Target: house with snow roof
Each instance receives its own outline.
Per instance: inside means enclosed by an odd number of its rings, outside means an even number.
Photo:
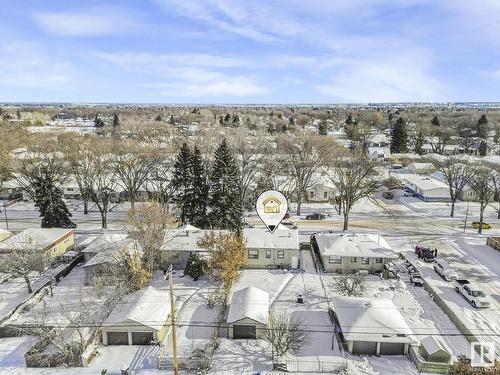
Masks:
[[[284,227],[280,226],[274,233],[270,233],[266,228],[244,228],[243,234],[246,241],[247,257],[247,268],[252,268],[259,269],[270,268],[289,269],[293,267],[297,268],[299,260],[299,247],[300,247],[298,230],[290,230]]]
[[[373,273],[381,272],[385,264],[398,257],[396,253],[382,236],[377,234],[361,233],[345,233],[316,233],[311,238],[311,243],[314,249],[319,256],[326,272],[347,273],[357,272],[363,270]]]

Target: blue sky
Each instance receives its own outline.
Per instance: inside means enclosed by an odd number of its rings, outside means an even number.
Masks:
[[[0,101],[216,103],[318,103],[416,101],[500,101],[500,1],[496,0],[306,0],[257,1],[213,0],[85,0],[30,0],[20,1],[0,0],[3,17],[0,26]]]

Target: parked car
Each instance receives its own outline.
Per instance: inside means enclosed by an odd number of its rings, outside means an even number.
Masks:
[[[475,308],[488,308],[491,304],[486,295],[477,285],[471,284],[468,280],[464,279],[457,279],[455,286],[455,291],[462,294],[471,304]]]
[[[383,193],[382,192],[382,197],[386,199],[392,199],[394,198],[394,194],[392,192],[388,191],[387,191]]]
[[[475,229],[479,229],[480,225],[480,223],[478,222],[472,222],[472,227]],[[487,223],[484,223],[483,221],[482,228],[483,229],[491,229],[491,225]]]
[[[436,260],[434,267],[435,272],[439,275],[445,280],[448,281],[457,280],[458,276],[457,274],[450,266],[445,260],[439,259],[441,260]]]
[[[411,284],[418,287],[422,287],[424,284],[423,278],[421,276],[419,272],[415,272],[410,274],[410,280]]]
[[[418,258],[423,260],[425,262],[429,263],[434,261],[435,260],[434,251],[427,247],[424,247],[420,245],[416,245],[415,250],[415,252]]]
[[[313,213],[306,216],[306,220],[324,220],[326,217],[326,215],[319,213]]]
[[[281,222],[281,226],[282,225],[288,228],[289,229],[297,229],[297,225],[293,222],[290,220],[284,220]]]

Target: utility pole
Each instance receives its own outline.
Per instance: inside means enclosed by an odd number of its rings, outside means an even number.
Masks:
[[[468,202],[467,207],[465,219],[464,226],[464,235],[466,231],[467,222],[469,211],[470,202]]]
[[[172,331],[172,343],[173,363],[174,375],[179,375],[178,364],[177,353],[176,330],[175,316],[176,312],[173,288],[173,266],[171,265],[168,270],[169,274],[169,278],[170,300],[171,311]]]

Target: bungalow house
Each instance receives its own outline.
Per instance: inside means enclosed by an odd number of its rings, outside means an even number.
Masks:
[[[411,337],[412,332],[392,300],[383,298],[339,297],[334,297],[333,303],[335,331],[349,353],[360,355],[407,355],[410,344],[416,341]]]
[[[230,303],[227,317],[228,333],[229,338],[238,339],[258,339],[263,338],[266,334],[269,321],[269,294],[262,290],[251,286],[240,290],[233,292]]]
[[[228,233],[227,231],[217,230],[206,230],[200,229],[188,224],[186,224],[176,229],[170,230],[166,233],[163,245],[162,245],[161,249],[173,264],[175,268],[184,269],[191,253],[198,253],[204,256],[208,256],[207,250],[199,245],[200,240],[204,238],[208,234],[212,232],[217,233]]]
[[[53,260],[65,254],[66,252],[74,249],[74,231],[71,229],[57,228],[29,228],[1,242],[0,243],[0,254],[7,254],[16,251],[36,251],[44,255]]]
[[[422,176],[414,174],[404,176],[406,188],[413,192],[416,196],[418,198],[424,201],[449,201],[451,200],[449,192],[449,188],[447,184],[437,180],[430,177]]]
[[[408,171],[413,174],[420,174],[427,175],[435,171],[436,167],[431,163],[419,162],[413,162],[407,166]]]
[[[85,262],[87,262],[99,253],[104,252],[111,251],[115,248],[119,247],[123,245],[123,241],[127,238],[128,234],[116,233],[104,233],[104,234],[94,239],[81,251],[84,255]]]
[[[315,181],[314,179],[312,185],[306,189],[307,201],[319,203],[320,202],[328,202],[335,198],[337,194],[337,190],[335,186],[330,179],[326,176],[319,176]]]
[[[150,286],[146,288],[128,295],[125,301],[119,303],[104,322],[101,328],[103,345],[150,345],[155,342],[162,342],[165,338],[167,334],[170,308],[170,301],[169,294],[167,289],[160,289]]]
[[[297,230],[281,229],[279,227],[274,233],[270,233],[266,228],[244,228],[243,234],[246,241],[247,255],[248,261],[247,268],[284,268],[289,269],[292,267],[298,268],[299,250],[300,246],[299,239],[299,234]]]
[[[109,243],[108,247],[104,247],[102,251],[98,252],[85,263],[83,267],[85,274],[85,284],[90,284],[94,277],[101,275],[108,271],[109,266],[115,264],[120,260],[122,256],[127,255],[142,254],[142,249],[137,242],[128,238],[122,239],[124,240]],[[90,257],[91,253],[87,252],[86,257]]]
[[[377,273],[382,271],[385,264],[398,257],[396,253],[385,240],[382,236],[376,234],[358,233],[316,233],[311,238],[311,242],[313,249],[317,252],[321,259],[325,272],[348,273],[357,272],[361,270],[365,270],[373,273]]]

